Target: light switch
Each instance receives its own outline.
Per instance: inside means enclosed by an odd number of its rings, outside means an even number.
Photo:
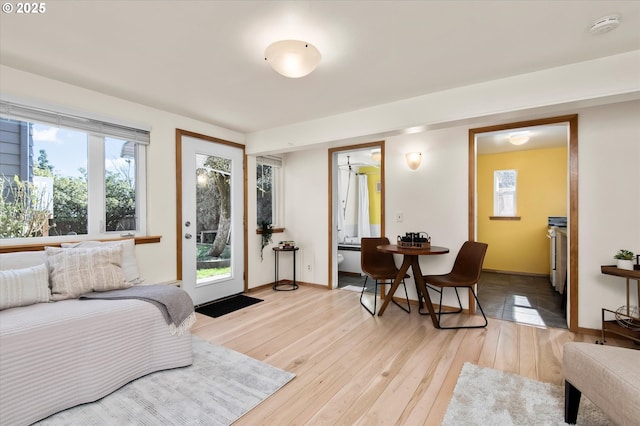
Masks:
[[[399,211],[395,213],[396,222],[401,223],[399,222],[403,222],[404,216],[403,212],[401,211]]]

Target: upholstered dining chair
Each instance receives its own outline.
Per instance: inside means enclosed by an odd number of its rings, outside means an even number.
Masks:
[[[470,241],[466,241],[463,245],[458,253],[451,272],[443,275],[427,275],[422,277],[427,287],[439,293],[440,297],[437,319],[439,328],[446,329],[477,328],[482,328],[486,327],[488,323],[487,318],[479,302],[474,286],[478,283],[484,259],[488,245],[485,243]],[[440,320],[442,315],[462,312],[462,306],[458,292],[458,288],[468,288],[473,295],[477,305],[484,319],[484,325],[460,326],[442,326]],[[454,288],[457,299],[458,299],[459,309],[452,311],[442,312],[442,301],[444,288]]]
[[[389,253],[383,253],[377,250],[377,246],[390,244],[388,238],[384,237],[375,238],[371,237],[361,238],[361,267],[362,271],[365,275],[365,280],[360,297],[360,303],[370,314],[375,315],[377,303],[379,285],[392,284],[399,272],[394,260],[393,254]],[[363,302],[363,298],[368,278],[375,280],[374,301],[373,311]],[[391,298],[392,302],[408,313],[410,313],[410,307],[406,285],[404,279],[410,277],[406,273],[402,282],[404,287],[407,304],[406,308],[393,299],[393,295],[386,295]]]

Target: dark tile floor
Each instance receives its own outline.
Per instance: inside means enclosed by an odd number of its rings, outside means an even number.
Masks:
[[[525,324],[559,328],[567,328],[565,314],[562,307],[563,296],[558,293],[552,288],[548,278],[483,272],[478,287],[478,295],[480,302],[487,317],[507,320]],[[366,277],[339,274],[339,287],[350,285],[361,287]],[[366,292],[373,293],[374,284],[373,280],[368,280]]]
[[[548,278],[505,274],[489,272],[483,272],[478,287],[478,296],[483,309],[487,317],[496,318],[527,324],[559,328],[567,328],[566,315],[563,309],[563,296],[553,289]]]

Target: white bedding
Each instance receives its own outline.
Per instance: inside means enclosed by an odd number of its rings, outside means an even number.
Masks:
[[[81,300],[73,299],[9,309],[0,311],[0,422],[4,425],[26,425],[78,404],[94,401],[112,392],[132,380],[155,371],[190,365],[192,361],[191,335],[187,332],[181,336],[170,334],[168,326],[159,310],[151,304],[140,300]]]

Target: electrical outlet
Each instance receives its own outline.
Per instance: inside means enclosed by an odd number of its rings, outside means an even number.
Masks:
[[[395,213],[396,222],[400,223],[403,222],[404,215],[402,211],[399,211]]]
[[[311,272],[312,271],[312,267],[311,264],[308,264],[307,267],[307,271]]]

